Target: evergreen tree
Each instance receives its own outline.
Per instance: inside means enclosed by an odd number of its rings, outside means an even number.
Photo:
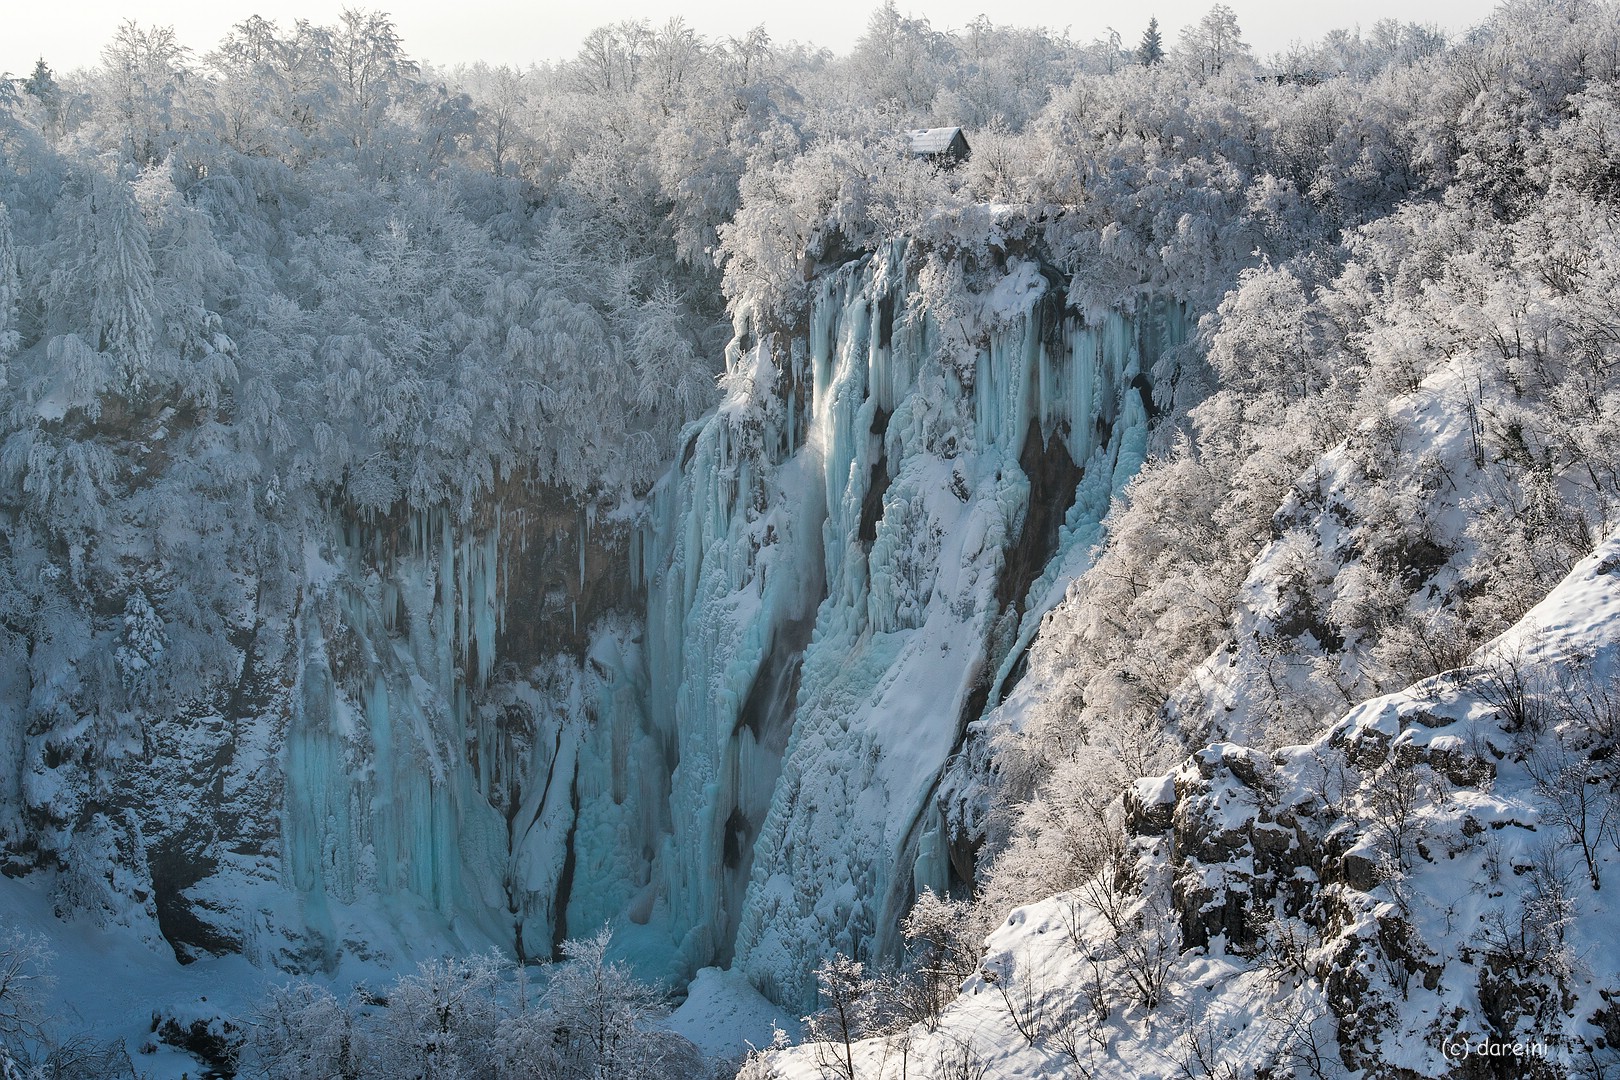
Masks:
[[[49,107],[54,105],[60,96],[60,89],[49,66],[44,59],[40,57],[31,76],[23,84],[24,91]]]
[[[1137,50],[1137,60],[1143,66],[1153,66],[1162,62],[1164,55],[1163,43],[1156,17],[1151,17]]]
[[[93,180],[90,205],[93,254],[90,269],[90,320],[97,349],[115,359],[120,377],[119,391],[129,395],[139,392],[149,380],[155,336],[154,268],[146,225],[126,182],[97,174]]]

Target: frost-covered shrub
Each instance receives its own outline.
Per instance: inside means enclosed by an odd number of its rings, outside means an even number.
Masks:
[[[972,904],[940,897],[931,891],[924,891],[916,900],[902,927],[907,949],[902,967],[877,989],[892,998],[891,1006],[898,1022],[926,1024],[931,1030],[937,1023],[941,1011],[954,996],[964,980],[976,970],[984,928],[975,921]]]
[[[310,983],[295,983],[271,989],[246,1022],[247,1034],[242,1053],[242,1064],[271,1080],[286,1080],[314,1076],[331,1076],[354,1080],[361,1075],[366,1054],[352,1009],[340,1002],[326,988]]]
[[[452,1080],[487,1075],[486,1059],[499,1032],[504,1011],[497,997],[509,965],[491,954],[453,960],[426,960],[416,971],[397,980],[388,988],[386,1009],[378,1010],[368,1033],[368,1055],[376,1060],[367,1066],[380,1074]]]
[[[515,1080],[541,1075],[562,1080],[659,1080],[668,1076],[703,1076],[707,1067],[701,1053],[681,1036],[654,1027],[665,1011],[658,995],[605,956],[606,933],[582,942],[567,943],[564,962],[544,970],[538,997],[529,983],[529,975],[493,954],[426,961],[378,992],[361,989],[342,1002],[323,986],[299,982],[270,990],[247,1019],[242,1067],[269,1078],[325,1076],[357,1080],[451,1080],[492,1077]]]
[[[7,1080],[134,1080],[136,1074],[121,1041],[101,1042],[91,1036],[64,1033],[49,1014],[45,997],[52,983],[52,953],[42,938],[8,923],[0,922],[0,1078]]]
[[[815,972],[818,998],[823,1007],[805,1020],[808,1041],[818,1044],[817,1064],[825,1071],[842,1080],[856,1080],[857,1075],[852,1045],[875,1029],[874,1007],[877,1003],[877,981],[866,974],[862,962],[840,955],[823,961]]]

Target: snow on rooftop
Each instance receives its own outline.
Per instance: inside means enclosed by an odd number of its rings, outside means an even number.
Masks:
[[[906,133],[911,151],[916,154],[932,155],[945,153],[949,150],[953,142],[963,132],[959,126],[911,130]]]

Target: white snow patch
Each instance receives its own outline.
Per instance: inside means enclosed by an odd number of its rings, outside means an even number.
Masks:
[[[665,1026],[688,1039],[712,1058],[739,1057],[748,1051],[771,1046],[778,1028],[792,1038],[798,1037],[799,1023],[797,1019],[763,997],[740,971],[710,967],[699,970],[688,987],[688,998],[665,1022]]]

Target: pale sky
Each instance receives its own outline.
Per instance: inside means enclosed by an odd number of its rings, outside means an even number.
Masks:
[[[520,66],[572,56],[588,30],[614,20],[647,18],[658,24],[677,14],[706,37],[739,34],[762,22],[775,42],[804,41],[847,52],[880,0],[812,0],[800,3],[743,4],[734,0],[613,0],[498,2],[487,0],[395,0],[391,3],[325,0],[0,0],[0,71],[25,76],[41,54],[58,73],[93,64],[120,21],[131,18],[144,25],[173,25],[181,43],[200,54],[209,51],[232,25],[256,13],[288,26],[298,18],[331,25],[344,5],[377,8],[390,12],[409,56],[440,65],[477,61]],[[1228,0],[1257,56],[1264,59],[1298,40],[1311,40],[1336,27],[1368,26],[1383,17],[1430,23],[1456,33],[1484,20],[1495,4],[1479,0]],[[1150,16],[1157,16],[1168,45],[1181,27],[1197,20],[1216,0],[1153,0],[1129,7],[1080,5],[1053,0],[932,0],[914,3],[895,0],[902,13],[928,17],[937,29],[961,27],[983,12],[995,23],[1066,29],[1081,42],[1104,36],[1111,24],[1129,46],[1137,41]]]

